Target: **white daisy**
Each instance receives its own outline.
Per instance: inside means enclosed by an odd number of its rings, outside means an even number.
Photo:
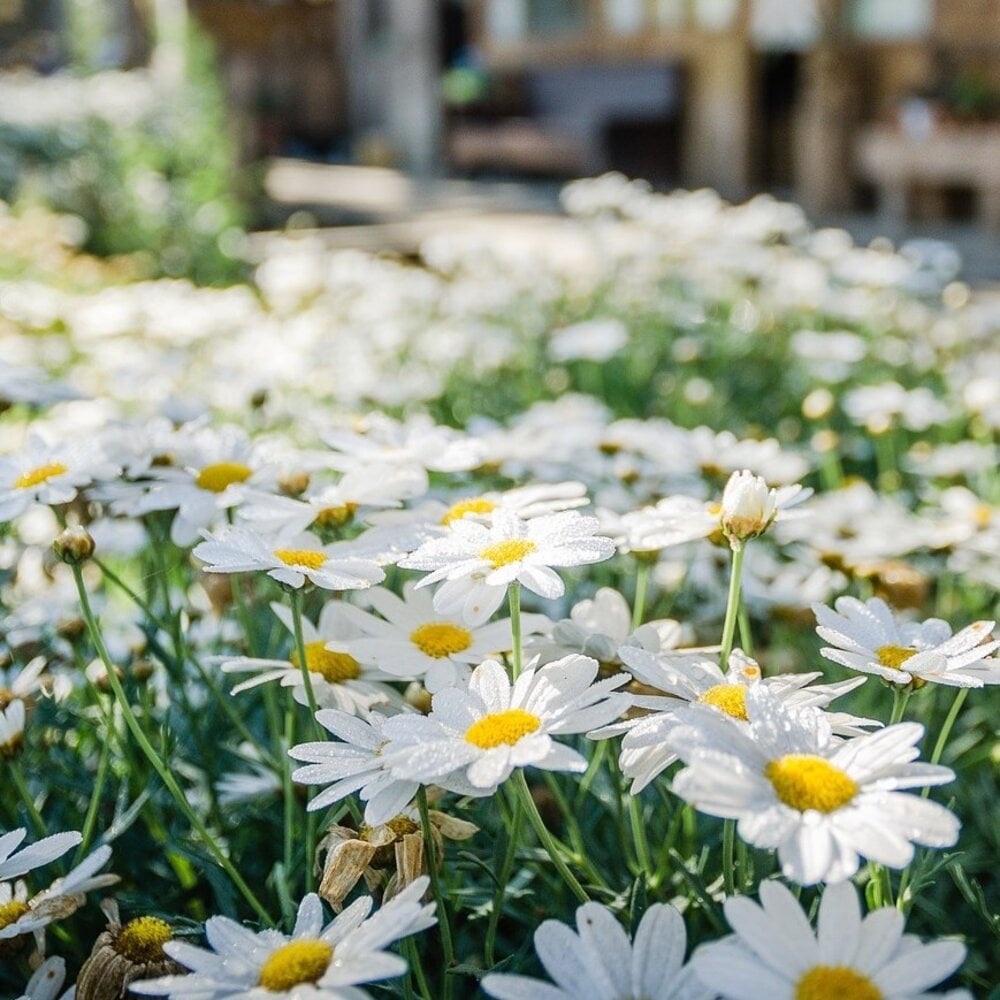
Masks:
[[[418,583],[421,587],[444,580],[434,597],[434,609],[442,614],[460,614],[464,622],[475,626],[485,622],[500,605],[510,584],[516,581],[541,597],[556,598],[564,593],[564,584],[551,567],[568,567],[603,561],[615,554],[612,539],[596,535],[598,520],[569,511],[525,521],[505,511],[497,511],[489,527],[466,518],[453,521],[450,536],[425,542],[418,550],[398,564],[403,567],[431,571]]]
[[[402,811],[413,799],[419,788],[419,782],[396,778],[386,767],[383,752],[390,742],[383,730],[386,719],[377,713],[369,713],[366,719],[357,718],[340,711],[329,709],[318,711],[315,719],[341,742],[330,741],[299,744],[288,752],[292,758],[313,765],[293,771],[292,779],[299,784],[329,786],[309,802],[309,810],[324,809],[356,791],[365,805],[365,823],[370,826],[377,826],[387,822]]]
[[[765,679],[758,664],[738,649],[730,654],[727,672],[723,672],[714,659],[699,655],[655,655],[639,648],[623,648],[621,653],[625,668],[641,683],[664,693],[632,696],[635,706],[655,710],[650,714],[610,726],[589,736],[594,737],[624,734],[620,759],[623,774],[633,781],[631,790],[634,795],[678,759],[669,741],[672,730],[689,722],[691,705],[708,705],[737,725],[746,725],[749,721],[746,698],[750,688],[760,684],[782,702],[791,706],[824,708],[834,700],[865,683],[861,677],[826,685],[811,685],[822,673],[776,675]],[[835,736],[862,736],[865,727],[881,726],[878,721],[859,718],[845,713],[826,713],[825,718]]]
[[[960,942],[943,940],[923,944],[912,935],[904,935],[904,916],[893,907],[881,908],[862,918],[857,891],[849,881],[827,887],[822,894],[815,932],[795,896],[778,881],[764,881],[759,888],[761,906],[743,896],[725,900],[725,913],[735,935],[699,948],[689,963],[700,980],[723,1000],[856,1000],[918,1000],[945,995],[952,1000],[972,1000],[964,989],[943,994],[927,992],[952,973],[962,964],[967,950]]]
[[[518,767],[532,766],[550,770],[585,771],[586,759],[573,748],[555,741],[552,737],[579,734],[606,724],[623,714],[630,702],[628,696],[612,693],[628,679],[624,674],[594,683],[598,670],[597,660],[575,654],[541,668],[528,667],[512,684],[501,664],[488,660],[474,670],[467,688],[451,687],[434,696],[430,715],[400,715],[386,721],[383,731],[392,743],[385,749],[386,765],[398,777],[455,789],[454,780],[488,795]]]
[[[511,650],[511,621],[503,619],[477,627],[468,627],[457,618],[450,618],[435,612],[430,592],[418,590],[415,581],[404,583],[402,598],[381,587],[367,591],[361,600],[379,612],[380,618],[356,608],[351,611],[352,621],[366,636],[348,642],[346,649],[362,663],[371,665],[396,677],[421,678],[431,693],[466,680],[473,665]],[[543,615],[523,614],[521,618],[522,634],[527,635],[546,630],[552,623]]]
[[[1000,646],[1000,640],[987,641],[996,623],[992,621],[977,621],[953,635],[950,625],[941,619],[928,619],[920,623],[898,621],[884,601],[876,597],[864,602],[852,597],[840,597],[835,603],[835,611],[823,605],[813,604],[813,610],[818,621],[817,634],[832,645],[821,650],[823,656],[850,669],[880,676],[894,684],[920,686],[928,682],[958,687],[981,687],[985,684],[1000,683],[1000,667],[995,660],[986,659]]]
[[[596,903],[587,903],[576,910],[576,932],[560,921],[546,920],[536,931],[534,937],[535,951],[555,985],[534,978],[508,974],[490,974],[483,978],[481,985],[486,994],[499,1000],[686,1000],[710,1000],[713,995],[695,976],[690,965],[685,966],[686,930],[680,914],[669,904],[653,904],[644,913],[632,942],[611,909]]]
[[[636,647],[655,653],[675,648],[685,637],[685,628],[672,619],[649,622],[632,631],[631,612],[623,596],[612,588],[604,587],[597,590],[594,598],[581,600],[573,606],[569,619],[560,620],[552,627],[551,635],[528,641],[525,646],[526,655],[538,655],[542,664],[572,653],[579,653],[597,659],[604,668],[621,666],[620,649],[625,646]]]
[[[586,506],[588,502],[585,485],[574,480],[560,483],[531,485],[459,498],[443,508],[439,518],[439,523],[446,526],[458,520],[468,517],[490,523],[497,511],[506,511],[526,520]]]
[[[354,714],[366,711],[376,704],[402,704],[397,692],[385,683],[399,677],[363,665],[345,649],[349,640],[357,638],[360,633],[352,621],[348,607],[341,602],[329,601],[323,608],[315,626],[305,615],[301,618],[307,665],[317,705],[324,708],[335,708]],[[284,687],[291,687],[294,699],[300,704],[307,705],[308,701],[297,650],[293,648],[286,660],[245,657],[221,659],[221,669],[226,673],[251,673],[256,675],[234,686],[233,695],[276,680]],[[290,634],[294,636],[294,622],[290,609],[273,602],[271,608]]]
[[[16,455],[0,457],[0,522],[13,520],[35,504],[57,505],[71,502],[82,488],[97,480],[114,478],[120,471],[93,446],[63,442],[51,444],[34,434],[29,439],[24,450]]]
[[[745,695],[749,726],[735,727],[726,716],[704,706],[692,706],[689,724],[674,729],[669,736],[672,749],[688,766],[673,779],[674,792],[707,814],[739,820],[737,830],[743,839],[757,847],[776,850],[785,876],[803,885],[849,879],[859,867],[859,855],[893,868],[903,868],[913,859],[914,843],[937,848],[952,846],[957,840],[960,822],[943,806],[918,796],[901,794],[899,790],[941,784],[955,778],[950,768],[914,762],[924,727],[914,723],[899,724],[843,742],[835,742],[828,722],[817,709],[789,707],[762,685],[757,685]]]
[[[193,555],[206,564],[204,570],[211,573],[230,573],[262,571],[284,585],[300,588],[308,581],[326,590],[364,589],[384,580],[384,572],[373,561],[357,558],[335,558],[314,535],[306,534],[283,540],[270,542],[254,530],[230,525],[214,535],[206,534],[206,539],[194,548]]]
[[[26,720],[26,709],[25,702],[19,698],[15,698],[7,704],[0,707],[0,759],[15,757],[21,750],[24,742],[24,731]]]
[[[138,502],[129,501],[127,513],[136,514],[165,510],[177,510],[171,528],[171,539],[177,546],[188,547],[227,510],[239,504],[248,489],[274,487],[275,473],[260,450],[253,447],[242,429],[228,425],[218,429],[199,426],[178,432],[173,442],[177,453],[167,456],[171,464],[154,466],[150,471],[151,479],[146,493]]]
[[[111,874],[97,875],[98,870],[107,863],[111,855],[111,847],[102,844],[63,878],[56,879],[48,888],[34,895],[29,895],[23,883],[0,883],[0,941],[41,930],[54,921],[68,917],[83,905],[86,893],[116,883],[119,877]]]
[[[373,900],[362,896],[325,926],[320,897],[309,893],[300,904],[293,932],[289,937],[276,930],[252,931],[227,917],[215,916],[206,922],[205,933],[211,951],[175,939],[162,946],[169,958],[193,971],[187,975],[172,975],[130,984],[131,992],[197,1000],[274,1000],[278,997],[306,1000],[333,998],[340,1000],[362,1000],[370,995],[356,986],[401,976],[408,970],[406,961],[384,949],[396,941],[435,925],[434,906],[419,903],[430,881],[421,876],[369,917]]]
[[[309,530],[339,528],[363,516],[368,508],[393,508],[401,506],[403,500],[420,496],[427,491],[427,474],[421,466],[401,466],[368,465],[347,471],[337,483],[308,489],[302,497],[296,498],[261,492],[249,492],[239,511],[239,519],[261,531],[283,535],[298,534]]]

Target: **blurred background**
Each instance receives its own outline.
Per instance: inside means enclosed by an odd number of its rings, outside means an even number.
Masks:
[[[140,269],[218,284],[237,278],[247,245],[245,231],[283,226],[342,227],[334,242],[405,248],[427,224],[476,215],[555,212],[559,185],[568,178],[616,170],[666,189],[713,187],[732,200],[765,191],[800,202],[816,221],[846,226],[856,238],[944,236],[959,245],[975,280],[1000,279],[1000,3],[996,0],[0,0],[0,197],[18,211],[41,205],[79,218],[86,250],[102,255],[139,254]]]

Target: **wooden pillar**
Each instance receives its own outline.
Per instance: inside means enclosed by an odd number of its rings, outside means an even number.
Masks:
[[[746,195],[750,186],[750,132],[753,115],[752,51],[743,32],[733,30],[705,35],[685,67],[685,86],[688,92],[685,114],[684,171],[685,184],[690,187],[714,187],[727,197],[737,199]]]

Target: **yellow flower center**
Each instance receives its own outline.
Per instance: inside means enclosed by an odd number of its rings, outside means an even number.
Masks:
[[[867,977],[846,966],[815,966],[803,975],[796,985],[795,1000],[883,1000],[883,994]]]
[[[163,945],[173,938],[171,926],[159,918],[148,916],[142,916],[128,922],[121,930],[115,942],[115,951],[137,964],[159,962],[164,960]]]
[[[538,546],[533,541],[526,539],[511,539],[488,546],[480,551],[479,555],[483,559],[491,563],[494,569],[500,568],[520,560],[536,550]]]
[[[272,555],[279,559],[287,565],[294,567],[305,567],[312,570],[318,570],[328,559],[327,555],[321,551],[296,549],[277,549],[272,551]]]
[[[11,690],[0,686],[0,711],[4,711],[17,697]]]
[[[29,912],[29,906],[25,902],[18,900],[13,900],[4,904],[0,904],[0,930],[13,924],[24,915]]]
[[[904,663],[918,652],[915,648],[895,645],[887,645],[879,647],[875,650],[880,664],[885,667],[897,670],[901,669]]]
[[[542,721],[535,715],[518,708],[514,708],[484,716],[469,727],[465,734],[465,740],[482,749],[493,749],[503,745],[513,746],[522,738],[538,730]]]
[[[483,497],[470,497],[457,502],[446,511],[439,522],[443,525],[448,525],[457,520],[461,519],[468,514],[489,514],[498,506],[495,502]]]
[[[252,470],[244,464],[230,462],[222,462],[205,466],[197,476],[195,482],[199,488],[216,493],[222,493],[232,484],[245,482],[252,474]]]
[[[332,960],[334,952],[333,946],[321,940],[300,940],[291,942],[275,950],[261,968],[259,984],[271,992],[287,991],[296,986],[306,983],[316,984],[327,970]]]
[[[15,480],[14,487],[20,489],[29,489],[45,482],[52,478],[66,473],[69,469],[61,463],[50,463],[39,467],[23,474]]]
[[[327,528],[337,528],[348,524],[353,518],[360,505],[356,503],[349,502],[342,505],[321,509],[314,522],[318,527]]]
[[[325,641],[321,640],[305,644],[306,664],[308,671],[322,676],[324,680],[334,684],[357,678],[362,671],[357,660],[347,653],[333,651],[326,648]],[[297,667],[301,665],[297,652],[292,650],[290,661]]]
[[[850,776],[821,757],[801,754],[789,754],[767,763],[764,774],[770,781],[780,801],[791,808],[801,812],[814,810],[824,813],[834,812],[850,802],[859,791],[859,786]]]
[[[749,721],[746,705],[746,696],[747,688],[740,684],[720,684],[712,687],[700,696],[698,701],[712,706],[733,718],[743,721]]]
[[[472,633],[465,629],[449,623],[428,623],[417,628],[410,636],[410,641],[420,649],[424,654],[436,659],[444,658],[468,649],[472,643]]]

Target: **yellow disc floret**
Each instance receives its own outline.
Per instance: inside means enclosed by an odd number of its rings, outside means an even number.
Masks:
[[[29,489],[42,484],[55,477],[66,473],[69,469],[61,463],[52,463],[44,465],[20,475],[14,482],[14,487],[20,489]]]
[[[493,749],[503,745],[513,746],[522,738],[538,730],[542,724],[539,717],[522,709],[514,708],[484,716],[471,725],[465,733],[465,740],[482,749]]]
[[[327,649],[324,640],[305,643],[306,665],[309,672],[317,674],[330,683],[338,683],[357,678],[361,672],[360,663],[350,654]],[[301,666],[297,651],[292,651],[289,658],[296,667]]]
[[[335,952],[333,946],[324,941],[307,939],[290,942],[274,951],[261,968],[259,984],[266,989],[273,992],[287,991],[304,983],[317,983],[327,970]]]
[[[291,549],[275,549],[271,554],[289,566],[296,567],[305,567],[312,570],[318,570],[328,559],[325,552],[313,550]]]
[[[697,701],[713,706],[733,718],[743,721],[749,721],[746,705],[747,686],[739,684],[720,684],[712,687],[701,695]]]
[[[244,482],[250,478],[253,472],[248,466],[233,462],[222,462],[205,466],[197,476],[195,482],[200,489],[216,493],[222,493],[231,485]]]
[[[885,667],[898,670],[902,668],[904,663],[919,652],[914,648],[895,645],[887,645],[879,647],[875,650],[879,663]]]
[[[471,646],[473,637],[471,632],[453,624],[442,622],[436,622],[419,626],[410,636],[410,641],[426,655],[436,659],[441,659],[463,651]]]
[[[803,812],[813,810],[825,813],[834,812],[849,803],[859,791],[859,786],[847,773],[818,756],[799,754],[789,754],[768,762],[764,770],[765,776],[769,779],[780,801],[791,808]]]
[[[0,930],[13,924],[23,916],[28,913],[30,908],[27,903],[19,900],[14,900],[0,905]]]
[[[447,525],[461,519],[468,514],[487,514],[492,512],[497,506],[495,502],[483,497],[471,497],[457,502],[448,509],[441,518],[441,525]]]
[[[883,992],[865,976],[849,967],[843,966],[815,966],[804,974],[795,986],[795,1000],[883,1000]]]
[[[173,938],[171,925],[160,919],[150,916],[142,916],[128,922],[121,930],[115,942],[115,950],[136,964],[145,964],[164,961],[163,945]]]
[[[523,559],[537,549],[536,543],[527,539],[511,539],[488,546],[480,551],[479,556],[492,564],[493,568],[497,569]]]
[[[357,503],[349,502],[341,505],[321,509],[313,522],[319,527],[330,529],[342,527],[352,521],[359,507]]]

